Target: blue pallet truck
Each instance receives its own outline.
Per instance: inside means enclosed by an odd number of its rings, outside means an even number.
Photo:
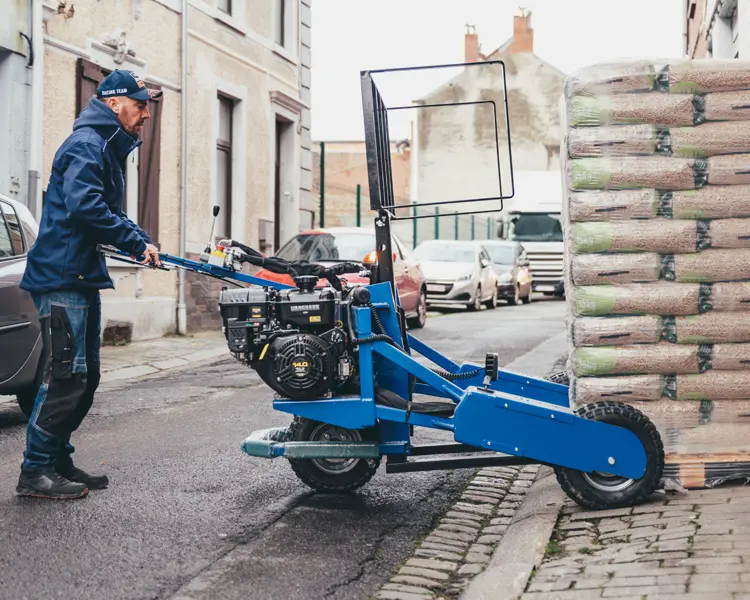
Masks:
[[[458,364],[406,332],[406,322],[394,288],[391,221],[418,217],[397,215],[398,210],[410,210],[414,205],[394,202],[387,111],[406,107],[386,108],[372,76],[376,73],[448,67],[476,67],[476,63],[361,72],[361,80],[371,209],[375,211],[376,259],[373,263],[344,262],[325,267],[303,261],[291,262],[263,255],[235,240],[211,241],[198,262],[162,253],[160,269],[185,269],[226,282],[219,299],[224,332],[232,356],[254,369],[275,392],[274,409],[294,416],[289,427],[254,431],[240,445],[250,457],[287,458],[296,475],[311,488],[324,492],[348,492],[363,486],[373,477],[383,460],[388,473],[511,465],[543,464],[552,467],[564,492],[582,507],[593,509],[625,507],[641,503],[654,493],[662,478],[664,458],[663,443],[653,423],[636,408],[617,402],[598,402],[573,411],[567,385],[499,370],[498,354],[487,354],[484,364]],[[412,442],[416,426],[451,432],[453,442],[421,445]],[[292,276],[294,287],[260,278],[243,272],[244,263]],[[370,285],[348,285],[346,273],[369,274]],[[500,207],[460,214],[501,211],[503,194],[496,198],[473,198],[457,202],[495,201]],[[101,247],[102,253],[117,260],[131,261],[116,249]],[[502,61],[489,61],[480,68],[500,68],[505,82],[505,67]],[[510,125],[505,101],[505,127],[510,157]]]

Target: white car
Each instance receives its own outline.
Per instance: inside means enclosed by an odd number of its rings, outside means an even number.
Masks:
[[[420,243],[414,251],[414,255],[420,262],[426,282],[428,305],[464,306],[471,310],[478,311],[483,303],[492,310],[497,306],[498,296],[498,279],[487,251],[479,242],[467,241],[431,240]]]

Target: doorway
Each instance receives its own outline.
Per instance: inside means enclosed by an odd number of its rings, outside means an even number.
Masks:
[[[297,232],[294,230],[295,220],[293,177],[294,151],[294,131],[293,122],[285,119],[277,114],[275,121],[274,166],[274,250],[277,250]]]

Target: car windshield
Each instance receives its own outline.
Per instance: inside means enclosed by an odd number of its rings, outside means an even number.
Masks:
[[[321,233],[301,234],[294,237],[277,252],[276,256],[288,261],[305,260],[311,262],[336,261],[350,261],[361,262],[369,252],[375,251],[376,245],[374,233]]]
[[[510,239],[517,241],[563,241],[563,232],[559,214],[521,214],[510,223]]]
[[[414,254],[415,258],[425,261],[448,262],[461,262],[470,263],[475,261],[476,250],[473,244],[460,244],[441,242],[442,243],[429,242],[420,245],[415,249]]]
[[[510,265],[514,264],[514,247],[510,246],[485,244],[485,246],[491,258],[493,263],[499,264]]]

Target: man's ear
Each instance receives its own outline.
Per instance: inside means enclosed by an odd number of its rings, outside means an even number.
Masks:
[[[118,116],[121,109],[121,105],[116,98],[109,98],[105,100],[105,104]]]

